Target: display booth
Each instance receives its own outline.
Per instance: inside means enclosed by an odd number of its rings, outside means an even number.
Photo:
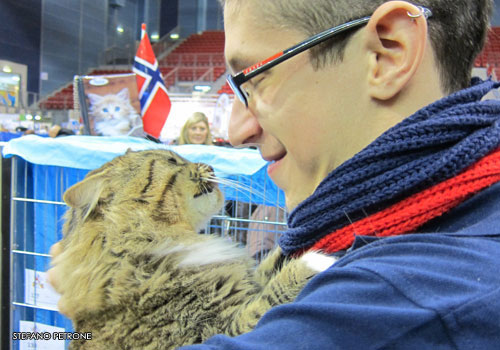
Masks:
[[[262,160],[258,151],[251,149],[238,149],[201,145],[167,146],[139,138],[127,137],[70,136],[55,138],[45,138],[31,135],[11,140],[3,147],[3,158],[11,158],[10,217],[10,295],[9,308],[11,349],[65,349],[70,344],[68,340],[41,339],[21,340],[22,333],[11,332],[35,332],[41,336],[58,332],[72,332],[72,326],[69,320],[57,312],[58,296],[47,283],[46,275],[50,262],[49,250],[51,245],[62,238],[63,215],[67,208],[62,199],[64,191],[70,186],[83,179],[88,172],[130,149],[137,150],[160,148],[171,149],[190,161],[207,163],[214,168],[216,176],[237,182],[234,186],[220,185],[227,202],[234,208],[242,207],[253,208],[260,205],[268,207],[284,207],[284,195],[269,179],[266,169],[266,162]],[[220,234],[243,245],[246,241],[239,236],[252,221],[250,208],[244,216],[234,212],[228,214],[226,206],[207,226],[203,233]],[[275,222],[276,227],[285,225],[282,215],[279,222]]]

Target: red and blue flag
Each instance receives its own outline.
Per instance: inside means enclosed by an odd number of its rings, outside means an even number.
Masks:
[[[165,124],[171,108],[171,102],[169,97],[159,69],[158,63],[146,32],[146,25],[142,23],[141,40],[134,60],[133,71],[136,75],[144,131],[148,134],[158,139]]]

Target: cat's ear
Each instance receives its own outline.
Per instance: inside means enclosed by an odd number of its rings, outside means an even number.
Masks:
[[[125,100],[129,100],[129,92],[128,88],[123,88],[118,94],[117,92],[117,96],[121,99]]]
[[[63,199],[66,204],[74,208],[80,208],[86,210],[83,217],[85,218],[93,211],[97,204],[104,187],[104,182],[106,178],[107,171],[103,171],[85,178],[84,180],[70,187],[64,194]]]
[[[102,100],[103,96],[102,96],[95,94],[91,93],[87,93],[89,94],[87,95],[89,99],[90,105],[94,105],[98,103]]]

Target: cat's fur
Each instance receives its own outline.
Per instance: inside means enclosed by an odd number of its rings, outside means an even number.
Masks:
[[[94,129],[97,134],[103,136],[111,136],[128,135],[141,128],[142,122],[140,116],[130,103],[129,92],[128,88],[124,88],[116,94],[109,94],[103,96],[91,93],[88,94],[90,105],[89,113],[94,119]]]
[[[71,341],[70,349],[172,349],[182,345],[200,342],[215,334],[237,335],[252,329],[263,313],[273,306],[292,301],[307,281],[318,271],[308,265],[307,259],[287,260],[277,249],[254,270],[252,260],[246,256],[244,250],[219,237],[197,233],[211,215],[218,211],[224,202],[217,185],[205,179],[214,175],[209,165],[191,163],[172,152],[165,150],[150,150],[138,152],[128,152],[87,175],[86,179],[65,191],[64,200],[70,207],[67,213],[60,253],[54,258],[51,278],[61,295],[58,308],[72,319],[76,332],[92,332],[92,341]],[[321,270],[333,263],[327,260]]]

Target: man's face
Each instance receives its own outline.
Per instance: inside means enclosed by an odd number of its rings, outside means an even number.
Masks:
[[[309,60],[309,52],[306,51],[253,78],[247,87],[250,93],[248,109],[236,98],[233,108],[229,128],[229,139],[234,146],[246,143],[256,143],[264,159],[270,162],[268,172],[273,181],[285,191],[287,208],[291,210],[311,194],[328,173],[352,155],[349,151],[356,127],[351,118],[356,108],[356,96],[349,92],[355,76],[362,73],[353,72],[344,64],[330,65],[315,72]],[[226,41],[225,54],[232,73],[236,73],[277,53],[303,40],[307,36],[295,31],[275,29],[267,30],[259,26],[248,12],[252,10],[250,6],[245,6],[237,12],[225,11]]]

